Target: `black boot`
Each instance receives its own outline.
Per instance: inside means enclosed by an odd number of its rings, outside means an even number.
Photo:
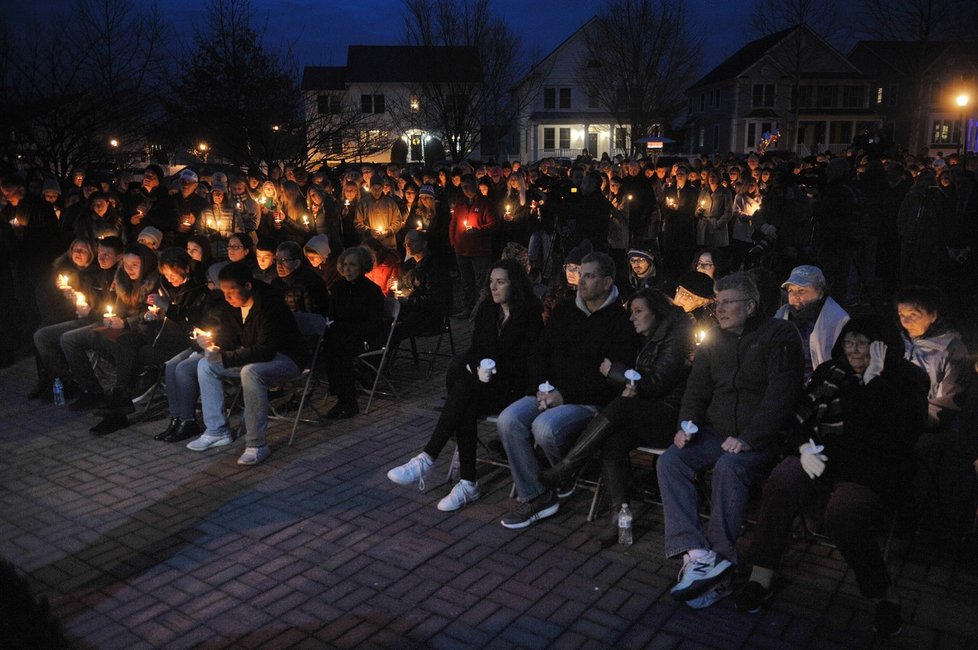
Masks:
[[[541,470],[538,475],[538,479],[543,486],[554,489],[573,483],[588,459],[594,454],[604,441],[614,430],[614,425],[605,417],[598,415],[589,424],[563,459],[549,469]]]
[[[181,422],[180,418],[172,417],[166,429],[155,435],[153,439],[159,441],[163,441],[178,428]]]
[[[126,416],[118,412],[114,412],[102,418],[104,419],[90,429],[90,432],[98,436],[106,435],[114,432],[126,427],[128,423]]]
[[[163,439],[166,442],[178,442],[199,436],[201,432],[195,418],[190,420],[181,420],[176,428],[171,432],[169,436]]]
[[[31,400],[47,398],[50,402],[53,395],[53,380],[45,373],[39,375],[37,383],[30,391],[26,397]]]
[[[132,414],[135,410],[129,392],[123,388],[116,387],[113,390],[104,408],[95,408],[94,415],[101,417],[105,417],[113,413]]]
[[[628,492],[630,481],[630,464],[628,458],[601,458],[601,476],[606,495],[611,504],[612,518],[610,525],[595,538],[602,547],[608,547],[618,543],[618,516],[622,503],[628,502]]]

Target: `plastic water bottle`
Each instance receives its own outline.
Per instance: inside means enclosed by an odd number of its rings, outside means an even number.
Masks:
[[[618,520],[619,535],[618,540],[618,544],[629,545],[633,544],[632,525],[632,516],[629,509],[628,504],[623,504],[619,513]]]
[[[55,378],[53,385],[53,400],[55,405],[59,407],[65,406],[65,398],[63,384],[59,376]]]

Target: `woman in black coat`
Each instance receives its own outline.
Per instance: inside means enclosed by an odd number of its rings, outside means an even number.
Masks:
[[[388,471],[388,479],[405,486],[417,482],[423,487],[424,476],[432,469],[435,459],[453,434],[456,439],[460,468],[460,481],[437,506],[440,511],[454,511],[479,498],[476,468],[477,420],[480,416],[497,412],[524,395],[527,383],[527,360],[542,330],[542,307],[522,266],[513,259],[499,260],[491,266],[481,300],[475,309],[473,333],[469,350],[453,359],[446,376],[447,400],[430,439],[422,452],[407,463]]]
[[[642,340],[633,370],[639,373],[640,379],[628,378],[624,365],[604,360],[600,371],[623,391],[588,426],[565,457],[550,469],[541,471],[539,479],[546,486],[556,488],[570,483],[592,455],[600,449],[602,479],[608,494],[614,515],[611,527],[597,539],[604,547],[613,544],[618,536],[617,519],[620,506],[627,503],[630,478],[629,452],[638,446],[667,447],[672,443],[683,393],[694,353],[692,321],[660,291],[653,289],[641,289],[629,301],[630,319]]]
[[[750,580],[738,596],[737,607],[755,614],[772,595],[771,582],[790,537],[795,515],[801,507],[827,497],[823,530],[832,538],[855,575],[862,596],[877,600],[875,626],[879,633],[896,634],[901,626],[900,608],[889,588],[889,577],[877,539],[884,513],[889,512],[906,497],[915,469],[914,442],[927,421],[927,375],[902,357],[902,344],[894,337],[885,345],[881,327],[873,318],[851,319],[840,333],[831,359],[817,367],[795,411],[787,442],[792,453],[773,470],[765,485],[753,541],[744,558],[754,566]]]
[[[330,323],[324,343],[325,364],[331,392],[338,397],[337,403],[327,414],[328,419],[343,419],[352,417],[359,413],[354,374],[354,356],[368,349],[377,349],[382,343],[384,298],[380,288],[365,275],[372,267],[372,256],[365,247],[354,246],[343,250],[336,263],[339,275],[331,289],[329,317]]]

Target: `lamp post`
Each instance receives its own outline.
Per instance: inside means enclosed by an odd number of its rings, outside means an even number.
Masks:
[[[209,147],[206,142],[200,141],[196,148],[199,156],[201,157],[203,163],[206,164],[208,155]]]
[[[958,148],[959,153],[961,153],[962,143],[963,141],[963,150],[965,162],[967,158],[967,135],[965,131],[965,112],[970,100],[970,96],[966,93],[961,93],[956,98],[956,103],[959,108],[961,129],[960,134]]]

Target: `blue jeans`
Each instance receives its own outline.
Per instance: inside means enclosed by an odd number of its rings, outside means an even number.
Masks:
[[[75,319],[41,327],[34,334],[34,343],[43,367],[53,376],[64,376],[69,372],[68,364],[61,347],[61,338],[64,333],[90,325],[92,321],[85,319]]]
[[[245,441],[247,447],[259,447],[266,444],[265,436],[267,431],[269,410],[267,388],[269,383],[273,384],[299,376],[300,371],[294,361],[283,353],[277,353],[272,361],[248,364],[241,367],[225,368],[220,362],[214,363],[203,360],[197,364],[197,373],[201,396],[203,418],[206,429],[205,434],[213,436],[229,435],[228,420],[225,414],[225,397],[221,378],[226,377],[240,377],[244,404]]]
[[[198,396],[197,366],[203,355],[188,348],[167,361],[165,365],[165,378],[166,392],[171,416],[186,421],[195,419],[196,404]]]
[[[657,462],[657,473],[665,520],[665,552],[667,557],[674,557],[693,549],[714,550],[719,556],[737,564],[736,543],[752,485],[765,479],[777,458],[776,449],[730,453],[721,449],[723,438],[710,427],[701,426],[698,434],[682,449],[671,445]],[[710,515],[707,532],[703,532],[699,517],[697,489],[695,483],[697,473],[713,467]]]
[[[539,464],[533,448],[535,442],[544,452],[551,464],[557,463],[571,447],[579,435],[598,412],[598,407],[593,405],[566,404],[539,411],[535,396],[526,396],[507,406],[499,415],[497,425],[499,436],[506,452],[519,499],[524,502],[530,501],[547,490],[537,479]]]

